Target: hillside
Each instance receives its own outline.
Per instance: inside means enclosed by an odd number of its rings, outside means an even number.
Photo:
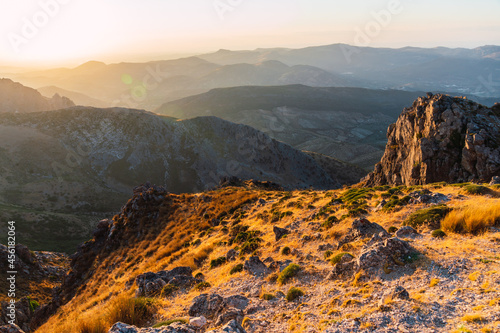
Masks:
[[[272,181],[288,189],[312,188],[327,189],[357,182],[364,174],[354,172],[342,177],[342,184],[336,177],[341,173],[338,169],[335,175],[328,173],[342,166],[333,160],[322,160],[320,164],[308,155],[285,144],[273,140],[263,133],[244,125],[238,125],[213,117],[204,117],[181,121],[137,110],[76,107],[64,110],[24,114],[0,114],[0,169],[2,173],[0,180],[0,200],[3,231],[7,219],[18,218],[21,240],[34,249],[47,249],[67,251],[88,237],[91,227],[105,214],[115,213],[128,198],[134,185],[149,181],[166,186],[173,193],[195,192],[216,187],[223,176]],[[35,237],[40,232],[46,237]]]
[[[265,189],[227,187],[205,193],[174,195],[158,187],[141,187],[113,219],[101,221],[92,240],[81,247],[73,257],[71,268],[54,302],[35,313],[33,325],[37,326],[47,320],[36,332],[106,332],[118,321],[148,328],[156,323],[164,328],[142,330],[118,323],[108,332],[203,332],[211,328],[219,328],[216,332],[402,332],[494,331],[500,329],[499,277],[500,207],[498,186],[482,186],[482,196],[470,184],[431,184],[424,186],[383,187],[326,191],[302,191],[284,192]],[[135,308],[137,316],[126,315]],[[432,231],[441,227],[445,233]],[[204,318],[209,322],[201,328]]]
[[[158,108],[155,112],[166,115],[185,119],[205,115],[213,115],[233,122],[245,124],[261,130],[273,138],[289,144],[298,149],[317,152],[354,164],[369,170],[381,159],[386,142],[385,133],[389,124],[396,120],[402,109],[413,102],[423,92],[408,92],[392,90],[374,90],[358,88],[321,88],[298,85],[259,87],[254,86],[217,89],[198,95],[167,103]]]
[[[55,110],[74,106],[74,103],[68,98],[54,93],[50,98],[44,97],[36,90],[22,85],[9,79],[0,79],[0,113],[22,113],[44,111]]]

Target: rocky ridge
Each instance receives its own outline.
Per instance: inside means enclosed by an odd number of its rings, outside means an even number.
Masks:
[[[500,174],[500,104],[488,108],[469,100],[440,94],[434,95],[429,93],[427,96],[417,99],[410,108],[406,108],[399,117],[396,123],[390,126],[387,132],[388,140],[384,155],[373,171],[364,179],[366,186],[385,185],[419,185],[442,181],[452,183],[458,183],[470,181],[489,182],[492,177]]]

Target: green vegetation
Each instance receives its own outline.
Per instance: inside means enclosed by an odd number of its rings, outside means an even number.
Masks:
[[[488,194],[492,191],[490,189],[485,186],[473,184],[471,184],[463,187],[464,194],[465,193],[471,195],[481,195]]]
[[[349,255],[353,256],[351,254],[346,252],[341,252],[343,253],[340,253],[336,255],[332,258],[330,259],[330,263],[333,265],[337,264],[342,259],[344,255]]]
[[[328,217],[328,219],[321,224],[321,227],[325,229],[329,229],[335,224],[339,222],[339,220],[336,216],[332,215],[333,216]]]
[[[301,268],[298,264],[291,263],[278,275],[277,282],[281,285],[286,283],[293,277],[301,270]]]
[[[452,210],[445,205],[437,205],[432,207],[419,210],[411,214],[403,224],[403,225],[407,225],[411,226],[415,228],[420,226],[424,224],[439,225],[439,222]]]
[[[295,287],[291,287],[288,291],[286,295],[286,300],[290,302],[293,301],[298,298],[305,295],[303,291],[300,289]]]
[[[201,282],[195,285],[194,289],[199,291],[207,289],[211,287],[211,284],[207,282],[203,281],[204,282]]]
[[[226,263],[227,259],[224,257],[219,257],[219,258],[211,260],[210,263],[210,269],[212,269],[220,266]]]
[[[238,264],[232,267],[230,271],[230,275],[232,275],[239,272],[243,271],[243,266],[244,268],[243,264],[239,263],[241,264]]]
[[[398,229],[397,227],[393,226],[392,226],[388,228],[388,233],[392,234],[396,232]]]
[[[266,293],[262,294],[261,298],[268,301],[274,299],[275,297],[275,295],[269,293]]]
[[[292,252],[291,251],[290,247],[286,246],[282,248],[281,253],[283,255],[288,255]]]
[[[165,285],[162,289],[160,295],[162,297],[167,297],[171,295],[180,288],[174,285],[169,283],[170,284]]]
[[[435,238],[442,238],[446,236],[446,233],[440,229],[437,229],[432,231],[431,236]]]

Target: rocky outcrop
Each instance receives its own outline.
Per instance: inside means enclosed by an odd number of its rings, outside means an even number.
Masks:
[[[164,327],[156,328],[137,328],[136,326],[130,325],[124,323],[118,322],[112,326],[108,333],[196,333],[196,327],[192,327],[188,325],[178,323],[174,323],[170,325]]]
[[[177,267],[169,271],[162,271],[155,273],[151,272],[147,272],[140,275],[135,280],[138,287],[136,293],[136,297],[146,296],[147,297],[151,297],[160,295],[162,288],[169,284],[179,288],[188,288],[203,281],[192,277],[192,271],[190,267]]]
[[[440,94],[434,95],[429,93],[426,97],[422,97],[415,101],[411,107],[405,109],[396,122],[389,127],[387,134],[388,140],[384,155],[373,171],[364,180],[365,186],[388,185],[416,185],[444,181],[451,183],[474,181],[488,182],[496,175],[500,174],[500,113],[497,105],[491,108],[486,107],[469,100]]]

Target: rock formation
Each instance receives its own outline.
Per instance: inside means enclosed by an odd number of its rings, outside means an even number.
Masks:
[[[491,109],[469,100],[440,94],[435,95],[427,94],[427,96],[417,99],[410,108],[406,108],[395,123],[389,127],[387,134],[388,140],[383,158],[375,167],[374,171],[367,176],[364,180],[366,186],[385,185],[409,185],[424,184],[443,181],[453,183],[471,181],[489,182],[492,177],[500,174],[500,107],[497,102]]]

